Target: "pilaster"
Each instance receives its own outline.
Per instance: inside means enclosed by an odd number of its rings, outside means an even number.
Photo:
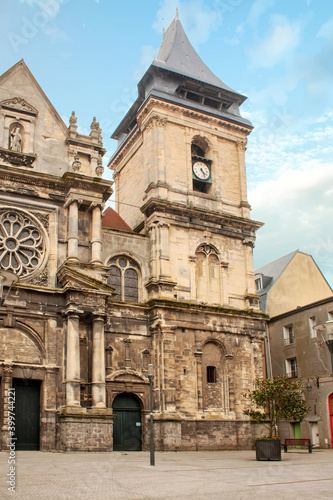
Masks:
[[[93,407],[104,408],[106,407],[105,371],[105,356],[104,333],[104,318],[100,316],[94,316],[92,322],[92,336],[93,340],[92,351],[92,401]]]
[[[67,312],[67,346],[66,369],[66,406],[80,406],[80,349],[79,326],[79,313],[73,310]]]
[[[93,204],[91,212],[91,259],[90,263],[97,265],[102,265],[102,236],[101,209],[101,205]]]
[[[74,262],[79,262],[78,253],[78,239],[79,241],[78,232],[78,200],[70,200],[68,203],[68,211],[69,215],[68,216],[69,221],[68,226],[68,259]]]

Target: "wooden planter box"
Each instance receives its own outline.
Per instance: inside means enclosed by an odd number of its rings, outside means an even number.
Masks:
[[[280,439],[257,439],[255,447],[256,447],[256,460],[260,461],[261,460],[274,460],[281,461],[281,444]]]

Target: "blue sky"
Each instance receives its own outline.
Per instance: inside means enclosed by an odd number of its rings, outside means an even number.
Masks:
[[[249,200],[252,206],[252,217],[266,224],[259,230],[254,255],[256,268],[296,249],[312,254],[328,281],[333,285],[333,202],[333,2],[329,0],[156,0],[118,2],[107,0],[2,0],[0,8],[2,27],[0,38],[0,73],[5,71],[23,57],[50,100],[67,123],[72,110],[76,112],[81,133],[89,133],[92,117],[96,116],[102,128],[107,160],[115,148],[115,142],[108,138],[136,97],[136,84],[158,51],[162,35],[162,29],[170,24],[178,7],[181,21],[190,41],[211,70],[228,85],[249,97],[241,109],[242,115],[251,120],[255,128],[250,136],[246,154]],[[107,171],[105,176],[111,179],[112,173]]]

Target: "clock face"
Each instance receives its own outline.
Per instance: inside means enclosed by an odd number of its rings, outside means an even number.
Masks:
[[[210,176],[210,170],[208,166],[205,163],[198,161],[193,164],[193,171],[197,178],[198,178],[201,180],[208,180]]]

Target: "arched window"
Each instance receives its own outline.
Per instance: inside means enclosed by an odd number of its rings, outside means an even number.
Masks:
[[[220,304],[221,300],[221,290],[220,263],[217,250],[213,245],[203,244],[196,249],[196,290],[197,300],[205,302]]]
[[[200,136],[194,136],[191,146],[192,168],[193,190],[198,192],[209,193],[212,183],[211,160],[207,158],[207,154],[209,150],[209,146],[207,140]]]
[[[132,302],[138,302],[139,299],[138,294],[138,280],[139,282],[138,266],[133,259],[126,256],[116,256],[110,262],[110,270],[109,270],[107,283],[116,290],[114,298],[117,300]]]
[[[219,342],[209,340],[204,344],[202,351],[203,395],[203,403],[205,409],[228,411],[229,407],[229,398],[228,379],[226,370],[225,355],[225,350],[223,345]]]

